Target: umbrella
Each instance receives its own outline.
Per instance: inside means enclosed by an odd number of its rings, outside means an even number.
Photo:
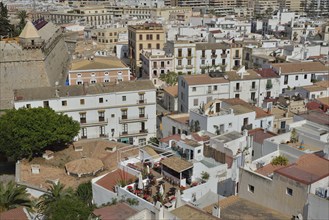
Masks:
[[[182,206],[182,204],[180,190],[177,190],[175,196],[176,199],[175,208],[180,208],[178,207]]]
[[[164,194],[164,190],[162,184],[159,189],[159,192],[162,196]]]
[[[147,174],[150,174],[150,168],[148,164],[146,168],[147,168]]]
[[[143,174],[139,173],[138,185],[138,189],[143,189],[142,175]]]

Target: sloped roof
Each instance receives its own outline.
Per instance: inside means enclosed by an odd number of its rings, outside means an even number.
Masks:
[[[307,154],[300,156],[297,162],[279,169],[275,170],[274,172],[287,177],[296,181],[299,182],[309,185],[315,182],[328,176],[329,176],[329,160],[320,157],[314,154]]]
[[[118,169],[114,171],[107,174],[100,179],[95,183],[100,186],[101,186],[106,189],[113,192],[114,191],[114,187],[118,184],[118,181],[122,180],[127,181],[132,180],[136,177],[120,169]]]
[[[126,204],[124,203],[117,203],[119,204],[108,206],[106,206],[102,208],[96,209],[93,212],[95,215],[100,217],[100,219],[113,220],[123,219],[127,219],[136,214],[137,212],[137,211]]]
[[[173,156],[174,157],[168,157],[161,161],[162,164],[171,169],[179,173],[180,173],[184,171],[193,167],[193,163],[189,162],[189,161],[181,159],[181,158]]]
[[[319,62],[306,62],[302,63],[283,63],[273,64],[271,65],[277,69],[281,68],[282,75],[283,74],[289,74],[300,73],[319,72],[326,72],[328,71],[328,67]]]
[[[40,34],[39,36],[37,29],[34,26],[31,21],[27,21],[27,22],[24,28],[19,36],[19,38],[25,38],[23,39],[32,38],[40,38]]]
[[[174,97],[178,97],[178,85],[174,85],[176,86],[165,87],[164,90],[165,92]]]
[[[27,215],[24,210],[24,207],[20,207],[13,209],[3,212],[0,213],[0,219],[3,220],[28,220],[29,218],[28,219]]]

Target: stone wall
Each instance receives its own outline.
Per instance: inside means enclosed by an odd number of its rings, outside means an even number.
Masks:
[[[59,37],[53,41],[53,47],[48,47],[47,52],[40,49],[34,49],[24,50],[16,43],[9,43],[1,42],[0,45],[0,109],[6,109],[14,107],[12,102],[14,96],[13,89],[19,89],[37,87],[41,87],[54,86],[57,80],[60,84],[64,84],[66,78],[67,68],[69,57],[66,45],[63,38]]]

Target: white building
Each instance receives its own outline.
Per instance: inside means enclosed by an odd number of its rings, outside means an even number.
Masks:
[[[199,130],[205,130],[212,133],[217,134],[222,134],[234,131],[242,131],[246,129],[259,128],[265,128],[272,131],[274,117],[271,115],[256,107],[251,106],[247,103],[241,100],[237,99],[225,99],[223,100],[215,100],[208,103],[202,108],[198,108],[190,109],[190,124],[195,124],[196,121],[199,126]]]
[[[66,114],[80,123],[81,129],[78,138],[97,138],[102,137],[104,138],[115,139],[121,142],[137,145],[143,143],[156,134],[156,94],[155,89],[151,81],[145,80],[132,82],[128,81],[115,83],[106,83],[87,85],[78,85],[54,88],[48,87],[25,89],[15,91],[15,108],[23,108],[49,107],[57,112]]]
[[[230,90],[229,85],[229,81],[223,77],[211,77],[207,74],[202,74],[198,75],[189,76],[187,75],[183,76],[179,76],[178,85],[178,111],[183,112],[188,112],[192,108],[196,108],[200,106],[205,104],[214,99],[223,98],[230,98],[229,94]]]
[[[322,80],[326,76],[328,76],[328,67],[319,62],[300,62],[298,63],[288,63],[272,64],[273,69],[279,74],[280,78],[280,89],[283,93],[287,89],[304,86],[311,85],[317,80]]]
[[[142,73],[144,78],[147,78],[152,81],[155,86],[159,87],[163,85],[163,83],[159,78],[161,74],[165,74],[171,71],[173,71],[173,56],[165,55],[165,51],[156,49],[151,49],[149,50],[142,50],[140,57],[142,65]]]

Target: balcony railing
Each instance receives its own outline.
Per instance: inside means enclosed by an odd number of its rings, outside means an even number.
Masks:
[[[139,116],[131,116],[128,118],[122,119],[124,118],[120,118],[119,121],[120,124],[125,123],[131,123],[138,122],[147,121],[148,119],[148,115],[142,114],[137,115]]]
[[[176,69],[183,69],[183,66],[182,65],[178,65],[177,64]]]
[[[250,89],[252,91],[256,91],[258,89],[255,87],[251,86]]]
[[[256,104],[257,103],[257,99],[249,99],[248,103],[249,102],[251,104]]]
[[[144,136],[148,134],[148,130],[146,129],[142,130],[134,131],[126,131],[120,132],[120,137],[131,136]]]
[[[271,84],[266,84],[266,89],[269,90],[273,88],[273,85]]]
[[[213,90],[209,89],[207,91],[208,94],[212,93],[212,91]]]
[[[101,117],[101,115],[99,118],[99,122],[104,122],[105,121],[105,117]]]
[[[206,59],[206,56],[201,56],[201,59]]]
[[[234,92],[241,92],[242,88],[241,90],[241,87],[234,87]]]
[[[234,59],[241,59],[241,56],[239,55],[234,55]]]
[[[147,102],[147,100],[145,99],[139,99],[138,101],[137,99],[137,104],[146,104]]]
[[[221,54],[221,58],[227,58],[227,54]]]
[[[98,117],[98,121],[96,118],[96,120],[92,120],[80,119],[80,126],[83,127],[88,127],[100,125],[106,125],[108,122],[108,120],[104,118],[103,121],[100,121]]]
[[[186,69],[192,69],[193,67],[193,65],[186,65]]]
[[[217,58],[217,55],[216,54],[212,54],[211,57],[213,59]]]
[[[101,138],[105,138],[109,136],[106,134],[101,134],[99,135]]]

